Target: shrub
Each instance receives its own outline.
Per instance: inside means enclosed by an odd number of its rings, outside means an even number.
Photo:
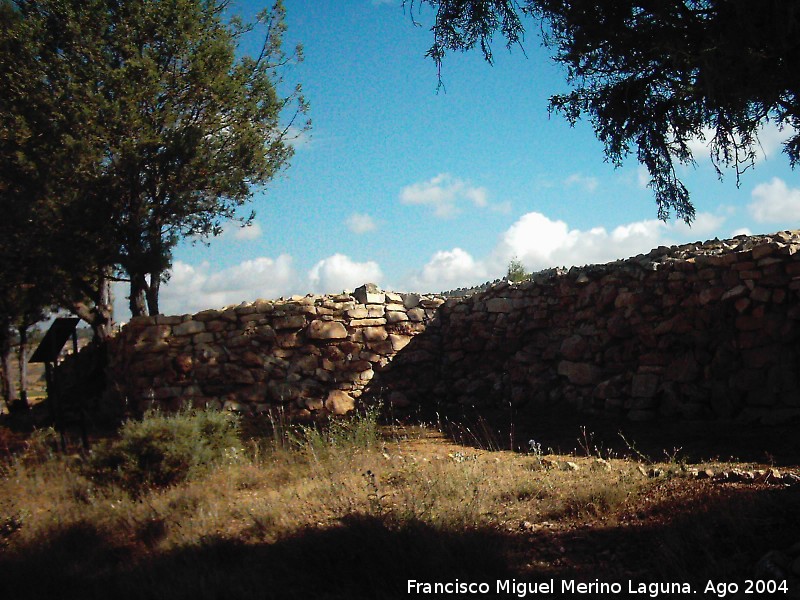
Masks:
[[[515,257],[509,263],[506,276],[506,280],[513,283],[518,283],[526,280],[530,278],[530,276],[526,271],[522,262]]]
[[[141,421],[129,420],[121,427],[118,438],[97,449],[88,463],[89,475],[97,482],[103,484],[116,484],[136,497],[147,489],[168,487],[198,475],[227,457],[238,455],[240,450],[239,427],[238,421],[232,415],[213,411],[189,411],[172,415],[149,412]]]

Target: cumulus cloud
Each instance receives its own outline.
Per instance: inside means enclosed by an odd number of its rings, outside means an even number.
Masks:
[[[787,126],[782,127],[776,123],[769,123],[763,127],[759,137],[762,152],[765,158],[770,158],[782,150],[784,142],[797,133],[794,128]]]
[[[486,265],[477,261],[467,252],[460,248],[455,248],[436,252],[431,258],[420,270],[409,277],[406,285],[407,289],[424,292],[436,292],[454,288],[478,284],[486,281],[487,274]]]
[[[637,180],[638,186],[642,189],[646,189],[650,182],[651,178],[650,174],[646,167],[641,164],[637,169]]]
[[[592,176],[588,176],[578,173],[574,173],[565,179],[564,182],[565,186],[569,188],[573,187],[577,187],[588,193],[593,193],[599,188],[599,182],[598,178]]]
[[[781,149],[784,142],[797,132],[788,125],[782,126],[778,123],[768,122],[761,127],[758,133],[758,140],[759,144],[756,153],[756,162],[771,158]],[[714,131],[709,128],[704,128],[699,136],[689,141],[688,146],[696,160],[710,160],[710,144],[714,136]]]
[[[496,204],[490,202],[488,198],[488,192],[485,188],[473,186],[464,181],[454,177],[444,172],[427,181],[415,183],[405,187],[401,190],[400,199],[403,204],[426,206],[432,209],[434,216],[445,219],[454,217],[462,211],[462,205],[471,205],[477,208],[497,210],[504,212],[510,209],[510,205],[506,203]]]
[[[373,261],[357,262],[342,254],[335,254],[317,262],[305,276],[298,272],[290,255],[284,254],[276,258],[262,257],[245,260],[229,267],[217,268],[207,261],[195,265],[180,261],[174,261],[169,280],[160,287],[160,308],[164,314],[180,314],[191,313],[210,308],[217,308],[263,298],[271,299],[312,292],[323,293],[336,293],[346,289],[352,289],[366,282],[380,283],[383,275],[378,264]],[[127,284],[121,283],[114,287],[115,311],[118,320],[126,321],[130,314],[127,296],[129,292]]]
[[[683,238],[697,240],[697,236],[711,235],[719,231],[727,217],[720,214],[702,213],[698,213],[690,226],[682,221],[673,222],[670,226],[674,232]]]
[[[785,182],[779,178],[775,177],[768,183],[761,183],[754,188],[751,194],[754,200],[748,207],[751,216],[759,223],[779,223],[791,221],[795,221],[800,212],[800,188],[789,188]]]
[[[362,213],[353,213],[346,219],[345,223],[350,231],[356,234],[364,234],[373,231],[378,227],[374,220],[370,215]]]
[[[249,226],[241,227],[237,227],[232,230],[234,239],[244,241],[254,240],[260,238],[263,232],[259,223],[254,221]]]
[[[500,236],[493,250],[485,258],[477,258],[461,248],[437,251],[424,266],[407,278],[406,288],[422,291],[437,291],[473,285],[504,276],[511,258],[518,258],[529,272],[553,267],[603,263],[638,255],[658,246],[697,240],[703,236],[713,235],[725,222],[724,216],[701,213],[697,215],[694,228],[690,228],[682,222],[665,223],[654,219],[624,224],[609,230],[601,226],[585,230],[570,228],[566,222],[552,219],[538,212],[524,214]]]
[[[174,262],[171,278],[162,288],[161,295],[163,310],[168,313],[193,311],[213,307],[218,307],[263,298],[272,298],[293,293],[298,289],[298,281],[294,271],[292,257],[284,254],[274,259],[269,257],[260,257],[242,262],[233,266],[215,271],[209,262],[204,262],[199,265],[192,265],[179,261]]]
[[[571,229],[564,221],[552,220],[540,213],[533,212],[524,215],[503,234],[493,253],[494,271],[499,272],[496,267],[504,267],[512,257],[517,256],[529,270],[538,270],[552,267],[602,263],[637,255],[660,245],[667,245],[693,240],[713,234],[725,222],[725,217],[708,213],[698,213],[691,228],[681,221],[665,223],[657,219],[646,220],[620,225],[608,231],[605,227],[595,227],[587,230]]]
[[[250,260],[246,260],[234,266],[212,274],[207,279],[204,289],[214,293],[233,293],[246,292],[250,290],[258,290],[258,297],[268,297],[269,293],[276,291],[291,280],[293,275],[292,258],[284,254],[275,259],[267,257],[260,257]]]
[[[503,234],[490,259],[493,264],[493,271],[504,275],[505,266],[512,257],[517,256],[529,270],[539,270],[556,266],[567,266],[603,262],[639,253],[650,248],[666,225],[656,219],[618,226],[610,232],[601,226],[586,230],[572,229],[563,221],[550,219],[541,213],[532,212],[524,215]]]
[[[383,276],[379,266],[375,261],[356,262],[346,255],[337,253],[318,262],[308,273],[308,280],[312,291],[318,293],[336,293],[346,289],[352,289],[368,282],[379,284]]]
[[[218,308],[260,298],[273,298],[306,292],[307,285],[296,274],[291,256],[284,254],[275,258],[263,257],[247,260],[227,268],[216,269],[208,260],[194,265],[178,260],[173,263],[169,280],[161,285],[159,302],[163,314],[187,314],[210,308]],[[121,282],[113,287],[115,315],[118,321],[127,321],[130,315],[128,301],[129,285]]]

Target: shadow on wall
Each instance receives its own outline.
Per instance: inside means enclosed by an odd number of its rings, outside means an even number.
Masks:
[[[781,232],[770,235],[659,248],[646,254],[610,264],[544,271],[519,284],[500,283],[464,299],[383,292],[370,283],[350,294],[296,297],[277,301],[263,301],[183,316],[158,316],[133,319],[112,343],[110,372],[113,386],[135,407],[207,406],[246,412],[268,412],[279,408],[292,417],[303,418],[348,412],[358,400],[380,398],[398,411],[447,408],[480,409],[499,407],[529,413],[562,408],[592,414],[607,414],[631,421],[734,419],[744,423],[782,424],[800,419],[800,356],[797,345],[800,327],[800,233]]]
[[[531,413],[566,407],[583,412],[621,416],[629,421],[733,419],[743,423],[781,424],[800,420],[800,356],[797,345],[800,328],[800,236],[797,232],[782,232],[768,236],[753,236],[659,249],[621,262],[545,272],[522,284],[499,283],[485,292],[439,308],[435,322],[408,344],[371,386],[405,393],[410,403],[469,408],[503,407]],[[416,349],[423,348],[431,355],[416,361]]]

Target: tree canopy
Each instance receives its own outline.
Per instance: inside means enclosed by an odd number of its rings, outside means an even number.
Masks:
[[[226,0],[0,0],[0,83],[4,91],[0,100],[0,200],[13,216],[6,228],[13,237],[0,244],[0,266],[10,268],[21,257],[38,272],[49,272],[42,284],[61,289],[59,304],[76,310],[90,304],[97,318],[98,307],[110,308],[104,291],[110,278],[129,280],[131,314],[157,314],[159,285],[172,262],[172,251],[179,240],[190,235],[201,239],[220,233],[224,221],[253,219],[239,214],[256,187],[265,185],[283,169],[292,155],[291,134],[309,125],[296,122],[308,109],[298,85],[281,96],[283,67],[302,58],[301,47],[287,55],[282,47],[286,13],[280,1],[249,24],[230,17]],[[256,57],[240,53],[240,42],[253,30],[264,34]],[[51,280],[61,272],[61,286]]]
[[[509,48],[524,43],[526,17],[538,24],[545,44],[554,51],[554,60],[566,67],[570,93],[551,96],[550,109],[561,113],[573,124],[581,117],[589,117],[598,138],[604,143],[606,158],[617,166],[635,150],[636,157],[648,169],[660,219],[668,219],[672,214],[690,223],[695,213],[688,190],[676,174],[676,164],[694,164],[689,143],[696,138],[709,142],[711,158],[721,178],[723,166],[734,167],[737,178],[754,163],[759,147],[758,130],[767,120],[789,129],[791,135],[783,148],[793,168],[800,158],[800,4],[794,0],[627,0],[608,2],[585,0],[404,0],[404,5],[427,4],[436,8],[432,45],[428,54],[440,68],[447,51],[479,48],[488,62],[492,62],[492,37],[499,32]]]

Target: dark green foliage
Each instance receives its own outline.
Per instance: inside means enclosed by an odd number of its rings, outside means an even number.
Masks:
[[[185,236],[205,238],[218,234],[227,220],[247,221],[253,217],[239,214],[257,186],[268,184],[289,161],[293,131],[302,131],[304,123],[293,124],[307,109],[299,87],[283,98],[278,94],[282,67],[303,57],[299,47],[289,56],[281,49],[286,15],[280,0],[249,25],[229,16],[227,0],[0,0],[0,170],[0,194],[10,237],[0,240],[0,274],[21,257],[38,267],[36,285],[67,291],[60,303],[80,313],[77,303],[104,304],[98,291],[111,276],[130,281],[132,314],[157,313],[159,285],[170,267],[173,247]],[[255,29],[264,32],[258,57],[237,56],[242,38]]]
[[[524,281],[531,276],[526,271],[522,262],[515,257],[509,263],[506,276],[506,280],[510,282],[517,283]]]
[[[758,146],[758,129],[768,120],[795,130],[783,148],[793,168],[800,160],[800,79],[796,71],[800,56],[800,5],[794,0],[765,0],[756,4],[748,0],[621,0],[607,3],[591,0],[416,0],[435,7],[434,42],[428,53],[440,67],[447,50],[469,50],[479,45],[487,61],[492,62],[491,39],[499,29],[510,47],[523,41],[525,31],[522,20],[525,15],[536,20],[546,45],[554,51],[554,60],[566,67],[571,92],[551,96],[550,108],[563,114],[572,124],[583,115],[591,120],[598,138],[604,143],[606,158],[617,166],[633,151],[649,172],[660,219],[667,219],[672,212],[689,223],[695,215],[688,191],[677,176],[674,164],[694,164],[689,142],[696,138],[709,141],[711,157],[721,177],[721,166],[733,166],[737,178],[754,163]],[[413,7],[415,0],[406,0]]]
[[[118,485],[136,497],[148,489],[166,487],[179,483],[204,472],[210,467],[239,452],[241,445],[238,433],[238,422],[232,415],[214,411],[191,411],[172,415],[150,412],[141,420],[128,420],[120,429],[119,438],[97,449],[92,456],[88,466],[88,473],[97,483]]]

